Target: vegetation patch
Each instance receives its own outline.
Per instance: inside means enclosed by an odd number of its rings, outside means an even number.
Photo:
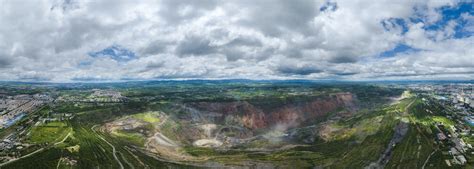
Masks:
[[[112,135],[120,138],[140,146],[143,146],[145,143],[145,136],[142,134],[134,132],[129,132],[120,130],[116,130],[110,133],[112,134]]]
[[[72,153],[79,152],[80,148],[80,145],[74,145],[76,146],[71,146],[66,148],[68,151]]]
[[[351,138],[356,138],[357,142],[362,142],[367,136],[375,134],[379,129],[383,116],[375,116],[377,117],[368,118],[358,122],[352,125],[346,124],[344,124],[344,122],[337,123],[333,123],[326,126],[326,130],[320,132],[327,132],[323,134],[325,139],[325,140],[329,141],[340,140],[345,140]]]
[[[147,113],[142,113],[131,115],[133,117],[137,119],[139,119],[145,122],[151,123],[155,123],[160,122],[160,113],[158,112],[145,112]]]
[[[64,138],[71,129],[72,128],[68,127],[66,123],[62,122],[49,122],[51,123],[40,124],[42,125],[34,126],[31,130],[31,135],[29,138],[29,142],[38,144],[47,143],[51,143],[59,141]]]
[[[433,116],[432,119],[433,121],[442,123],[443,125],[450,126],[454,126],[455,124],[455,122],[445,117],[441,116]]]

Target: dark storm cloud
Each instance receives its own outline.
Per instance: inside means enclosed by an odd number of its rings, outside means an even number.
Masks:
[[[0,57],[0,68],[5,68],[10,66],[11,64],[11,60],[5,57],[1,56]]]
[[[105,25],[100,22],[97,18],[89,17],[78,17],[72,19],[56,32],[57,36],[54,42],[54,48],[56,53],[60,53],[66,51],[77,49],[81,47],[89,41],[93,41],[97,39],[106,38],[113,36],[118,32],[124,29],[127,26],[123,24],[115,24]]]
[[[59,3],[53,5],[50,9],[51,11],[56,10],[62,10],[64,12],[68,12],[75,9],[79,8],[78,3],[77,5],[77,1],[73,0],[63,0],[65,1],[57,2]]]
[[[36,72],[32,73],[20,74],[18,78],[19,80],[28,81],[48,81],[52,80],[50,78],[43,75],[38,74]]]
[[[239,37],[234,39],[225,45],[230,46],[232,47],[235,46],[246,46],[261,47],[263,45],[261,41],[259,39],[250,37]]]
[[[382,76],[402,77],[417,76],[424,76],[441,75],[449,75],[466,74],[474,74],[474,71],[457,71],[453,72],[425,72],[407,73],[387,73]]]
[[[150,64],[149,62],[143,70],[141,70],[141,72],[145,72],[150,70],[162,68],[163,67],[165,63],[163,62],[150,62]]]
[[[168,24],[179,24],[199,17],[205,14],[205,12],[209,11],[213,9],[217,6],[217,0],[201,0],[197,1],[181,0],[174,0],[168,1],[160,1],[161,7],[158,13],[162,18],[166,20]]]
[[[154,79],[168,79],[185,78],[199,78],[208,73],[210,72],[205,72],[203,73],[193,73],[179,74],[173,73],[169,74],[165,74],[154,77]]]
[[[357,60],[358,58],[354,56],[334,56],[336,57],[331,57],[329,60],[329,62],[334,63],[353,63],[359,61]]]
[[[301,58],[302,56],[302,49],[295,48],[291,48],[291,49],[285,51],[284,54],[285,56],[293,58]]]
[[[89,77],[75,77],[70,80],[75,81],[84,82],[99,81],[106,81],[111,79],[105,78]]]
[[[181,43],[177,45],[176,49],[176,53],[181,56],[186,56],[195,55],[197,56],[210,54],[215,52],[216,51],[214,47],[210,46],[210,41],[207,39],[201,37],[197,37],[193,36],[191,37],[186,37]]]
[[[347,76],[359,74],[356,72],[336,72],[332,73],[332,74],[340,76]]]
[[[277,71],[280,73],[291,75],[308,75],[310,74],[323,72],[323,71],[313,66],[311,66],[307,65],[309,66],[281,66],[277,68]]]
[[[280,0],[263,0],[259,1],[247,0],[241,2],[241,5],[245,6],[249,9],[250,15],[253,17],[245,18],[242,22],[242,24],[252,27],[256,27],[260,29],[264,34],[272,36],[280,36],[282,33],[288,31],[286,30],[297,31],[306,34],[313,32],[308,26],[309,22],[319,13],[320,4],[318,4],[318,1],[310,0],[298,0],[294,1]]]
[[[224,51],[224,55],[225,55],[227,60],[230,61],[238,61],[236,60],[243,58],[241,57],[245,56],[245,53],[241,51],[235,49],[229,48]]]
[[[145,47],[139,50],[142,55],[153,55],[162,53],[166,51],[167,47],[167,46],[171,45],[170,43],[161,41],[154,41]]]

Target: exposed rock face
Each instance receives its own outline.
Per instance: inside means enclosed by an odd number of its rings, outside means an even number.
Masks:
[[[247,128],[254,129],[267,128],[276,125],[283,125],[287,127],[296,127],[302,123],[310,121],[316,120],[325,116],[329,113],[341,110],[346,110],[345,114],[356,111],[355,97],[350,93],[336,93],[338,94],[333,94],[325,98],[319,98],[309,101],[295,103],[291,103],[284,105],[277,105],[273,110],[266,111],[245,101],[231,102],[202,102],[190,104],[190,105],[203,113],[220,114],[216,116],[214,115],[211,120],[217,123],[223,123],[231,119],[238,120],[235,122]]]
[[[344,93],[338,93],[335,95],[338,102],[342,102],[346,108],[347,108],[352,111],[356,110],[357,108],[355,103],[356,99],[355,96],[348,92]]]

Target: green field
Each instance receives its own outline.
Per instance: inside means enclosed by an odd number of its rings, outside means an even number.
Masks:
[[[50,123],[42,124],[33,127],[30,132],[29,142],[39,144],[46,143],[50,143],[57,142],[63,139],[68,133],[72,131],[71,127],[68,126],[67,123],[63,122],[48,122]]]

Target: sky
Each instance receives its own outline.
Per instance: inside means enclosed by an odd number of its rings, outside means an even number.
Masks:
[[[177,79],[271,79],[350,80],[474,80],[474,1],[424,0],[354,0],[329,1],[292,0],[119,0],[0,0],[0,81],[43,81],[60,82]]]

